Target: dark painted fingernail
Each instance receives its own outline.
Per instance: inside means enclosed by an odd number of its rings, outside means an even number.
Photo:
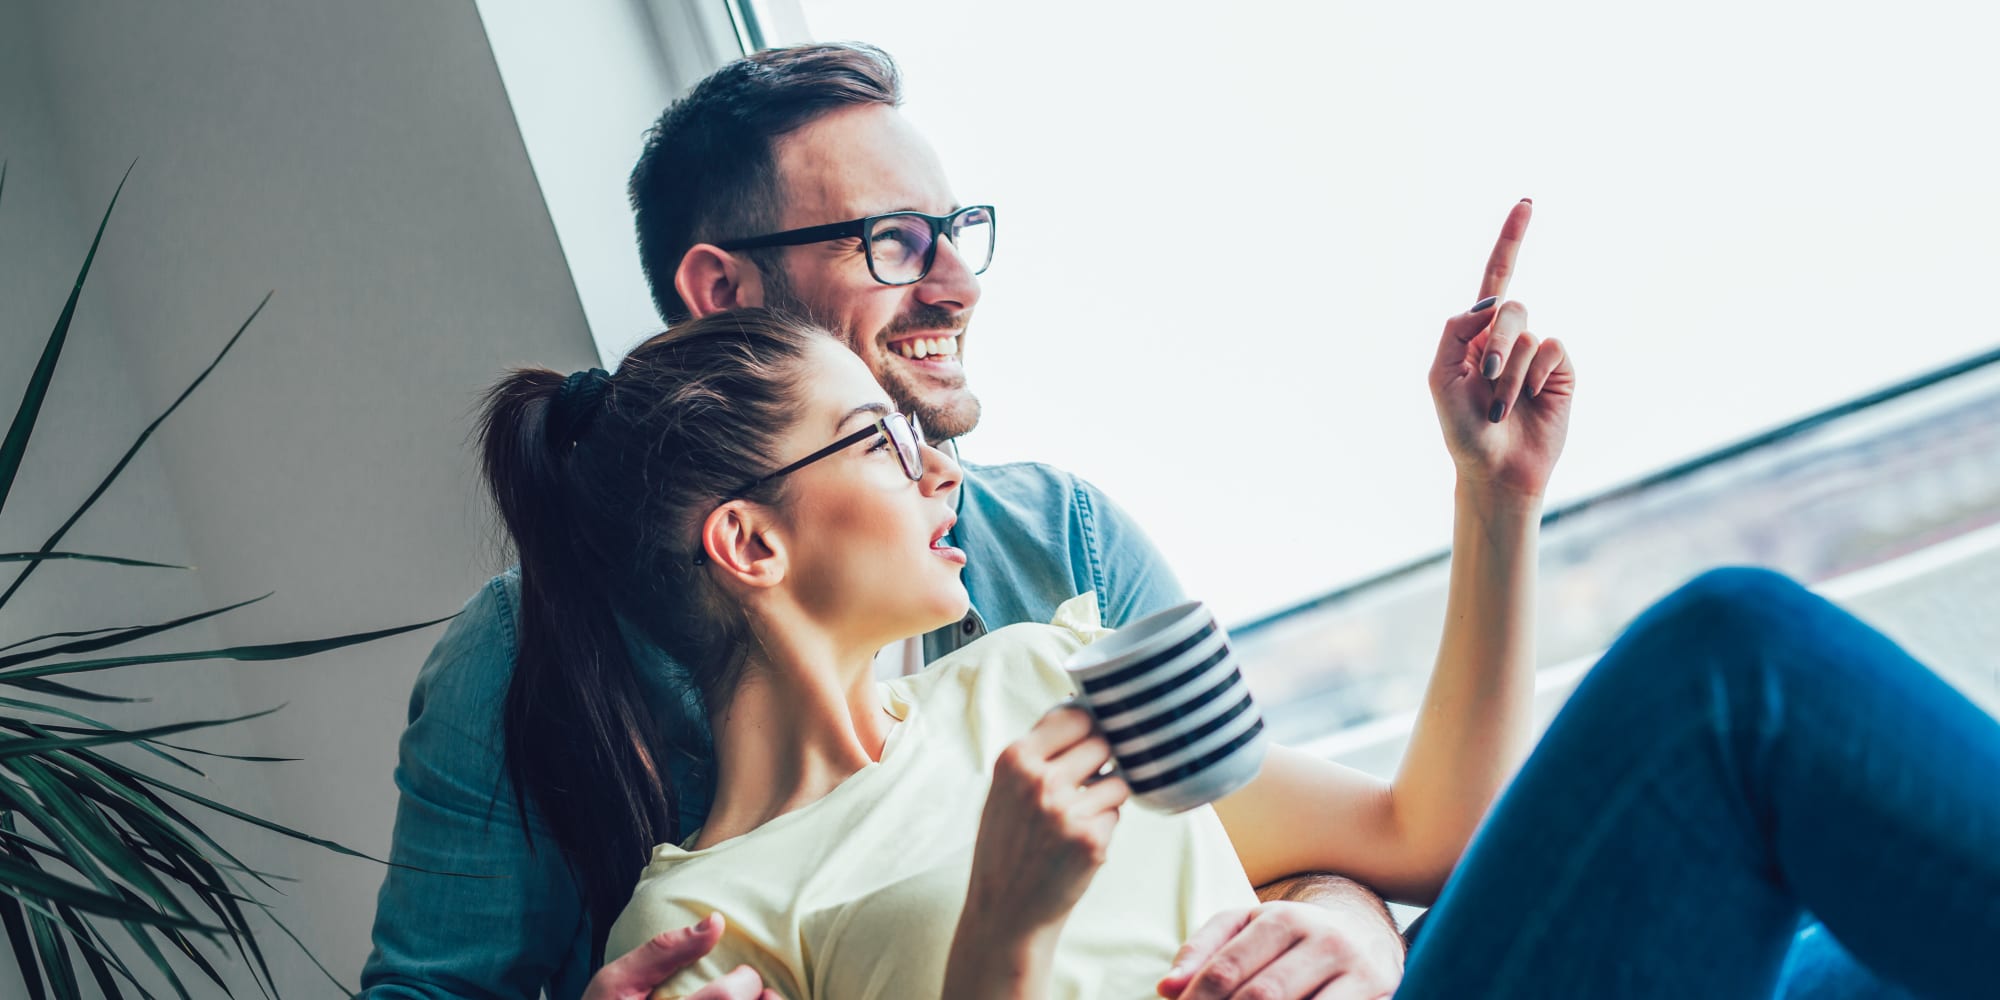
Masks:
[[[1505,406],[1504,402],[1495,400],[1488,411],[1489,422],[1496,423],[1500,422],[1505,412]]]
[[[1532,205],[1532,199],[1524,197],[1524,198],[1520,200],[1524,203]]]
[[[1495,379],[1500,374],[1502,367],[1502,357],[1496,353],[1489,353],[1484,358],[1482,368],[1483,377],[1489,381]]]
[[[1496,296],[1488,296],[1478,301],[1472,308],[1468,310],[1468,314],[1478,313],[1490,308],[1498,301]]]

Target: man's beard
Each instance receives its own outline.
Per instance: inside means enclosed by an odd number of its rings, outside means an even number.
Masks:
[[[944,406],[925,399],[906,374],[889,361],[886,342],[901,334],[937,332],[958,336],[965,327],[949,310],[920,303],[912,313],[898,317],[877,336],[875,345],[860,345],[856,332],[842,328],[798,299],[781,267],[764,268],[763,297],[766,307],[804,320],[839,335],[855,353],[868,360],[862,349],[871,346],[886,357],[882,372],[877,373],[878,380],[901,412],[918,418],[927,440],[935,444],[959,437],[976,427],[982,410],[977,398],[964,388],[963,380]]]

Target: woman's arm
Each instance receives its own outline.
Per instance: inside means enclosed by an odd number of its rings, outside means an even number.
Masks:
[[[1254,885],[1303,871],[1333,871],[1348,875],[1394,899],[1428,903],[1443,884],[1489,804],[1525,753],[1532,719],[1534,547],[1540,503],[1484,496],[1461,484],[1445,626],[1438,659],[1402,766],[1392,783],[1290,748],[1274,746],[1259,777],[1243,790],[1215,805]]]
[[[1532,721],[1535,560],[1542,497],[1565,440],[1576,375],[1561,344],[1528,334],[1526,309],[1516,302],[1501,302],[1531,210],[1525,199],[1512,210],[1488,263],[1479,303],[1446,322],[1428,382],[1457,475],[1452,559],[1445,621],[1437,665],[1420,709],[1408,752],[1396,778],[1389,783],[1292,751],[1274,751],[1257,782],[1216,806],[1254,881],[1308,869],[1338,871],[1374,886],[1391,896],[1427,903],[1442,886],[1490,804],[1526,753]]]
[[[1110,759],[1110,747],[1081,709],[1062,706],[1043,717],[1028,734],[999,753],[976,839],[968,892],[948,960],[943,996],[981,1000],[1022,1000],[1044,996],[1060,930],[1107,854],[1120,809],[1131,793],[1119,777],[1093,778]]]

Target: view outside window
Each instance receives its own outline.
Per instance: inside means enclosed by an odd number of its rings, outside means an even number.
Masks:
[[[1423,378],[1444,317],[1471,304],[1488,247],[1510,205],[1532,196],[1536,213],[1511,293],[1530,306],[1533,331],[1568,343],[1581,375],[1574,423],[1551,503],[1589,495],[1791,419],[1993,347],[1994,274],[2000,273],[2000,157],[1990,136],[2000,65],[1987,51],[1997,18],[1978,4],[1905,5],[1888,14],[1844,5],[1693,3],[1640,11],[1577,3],[1427,5],[906,0],[799,0],[813,38],[870,40],[905,68],[909,114],[936,142],[963,202],[998,206],[999,248],[965,348],[987,419],[963,444],[969,460],[1046,460],[1095,480],[1137,515],[1195,594],[1239,622],[1446,545],[1452,481]]]

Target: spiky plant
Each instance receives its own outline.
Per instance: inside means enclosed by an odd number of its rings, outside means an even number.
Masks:
[[[217,814],[356,858],[367,855],[242,811],[109,757],[100,748],[132,746],[171,767],[200,777],[190,755],[257,761],[283,760],[212,753],[163,741],[167,736],[242,722],[266,713],[120,729],[78,712],[79,704],[139,701],[74,686],[69,679],[147,664],[215,659],[270,660],[305,656],[427,627],[437,621],[310,641],[118,655],[106,652],[261,601],[261,597],[163,622],[79,631],[50,631],[0,648],[0,919],[30,1000],[80,998],[85,975],[105,998],[152,997],[160,983],[185,1000],[192,1000],[183,975],[190,967],[225,994],[229,989],[211,956],[237,954],[260,991],[274,997],[279,991],[251,924],[256,914],[306,949],[259,897],[279,877],[252,870],[214,839],[188,810],[211,822]],[[61,540],[115,481],[142,446],[224,359],[269,300],[268,294],[185,391],[142,431],[99,483],[36,551],[0,553],[0,564],[18,564],[19,572],[0,595],[0,613],[40,566],[58,559],[154,569],[186,569],[146,560],[59,550]],[[0,448],[0,514],[4,509],[63,350],[83,287],[119,194],[115,191]],[[156,970],[150,989],[133,968]],[[0,193],[4,193],[6,165],[0,161]],[[20,995],[0,981],[0,995]]]

